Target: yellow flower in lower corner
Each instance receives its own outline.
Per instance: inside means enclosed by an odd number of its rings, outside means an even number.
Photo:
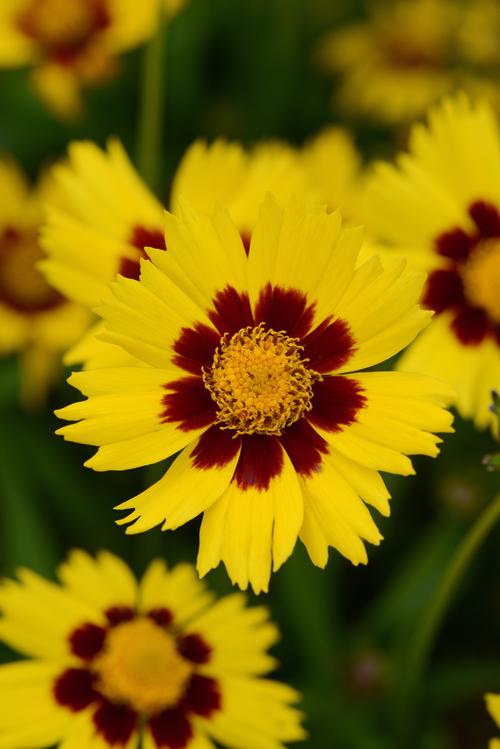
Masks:
[[[486,702],[487,708],[491,716],[495,722],[498,728],[500,729],[500,695],[490,693],[485,695]],[[489,745],[489,749],[500,749],[500,738],[495,738],[490,741]]]
[[[272,566],[276,571],[291,553],[299,534],[315,564],[325,567],[331,545],[356,564],[368,561],[363,539],[377,545],[382,538],[364,502],[389,515],[388,493],[378,471],[413,474],[409,454],[437,455],[439,440],[432,431],[451,431],[451,415],[441,407],[449,395],[446,386],[425,377],[389,372],[359,372],[398,353],[427,324],[430,314],[417,306],[425,275],[406,271],[403,263],[385,272],[376,257],[357,267],[362,232],[355,228],[342,229],[339,214],[293,202],[283,211],[269,195],[261,209],[247,253],[240,232],[225,210],[218,211],[213,218],[185,206],[177,217],[166,213],[165,240],[170,251],[149,250],[150,261],[142,262],[140,281],[120,277],[100,311],[105,321],[105,338],[138,359],[141,366],[91,370],[74,374],[70,381],[89,398],[58,411],[62,418],[81,421],[58,430],[69,440],[100,447],[86,465],[97,470],[123,470],[160,461],[181,451],[161,481],[119,507],[131,512],[124,520],[132,534],[163,524],[163,529],[174,529],[203,512],[198,568],[202,575],[223,560],[233,581],[244,588],[250,583],[256,592],[267,589]]]
[[[163,228],[163,207],[142,181],[119,143],[111,139],[105,152],[92,143],[74,143],[70,145],[68,162],[54,169],[54,177],[59,189],[56,206],[50,212],[41,240],[48,256],[42,267],[51,285],[78,303],[93,308],[101,302],[109,284],[120,274],[130,278],[139,278],[140,260],[146,258],[145,248],[166,249]],[[170,202],[174,212],[178,209],[180,197],[186,198],[197,210],[210,214],[217,205],[227,207],[248,249],[260,205],[267,192],[272,192],[281,205],[285,205],[292,195],[327,203],[330,209],[340,207],[351,216],[360,170],[360,160],[350,136],[343,129],[331,127],[318,135],[299,152],[281,143],[260,144],[248,153],[240,144],[218,140],[210,145],[198,140],[187,150],[174,177]],[[89,337],[67,355],[68,364],[85,362],[87,366],[112,364],[118,355],[116,348]]]
[[[217,600],[196,577],[193,567],[182,564],[170,570],[158,559],[150,565],[139,584],[123,561],[104,551],[95,559],[81,551],[73,551],[59,570],[59,584],[52,583],[25,569],[18,571],[19,582],[4,580],[0,585],[0,640],[30,659],[0,666],[0,742],[3,749],[40,749],[54,745],[92,749],[121,746],[136,749],[140,740],[142,749],[216,749],[213,740],[230,749],[253,749],[257,746],[279,748],[286,742],[302,739],[301,714],[292,706],[300,696],[287,685],[262,677],[276,666],[276,660],[266,652],[279,636],[264,607],[247,607],[244,596],[236,594]]]
[[[63,118],[73,118],[79,114],[82,106],[80,89],[106,80],[115,73],[119,54],[146,41],[156,31],[159,15],[158,0],[42,0],[3,0],[0,4],[0,68],[33,67],[32,82],[40,96],[54,113]]]
[[[51,380],[57,372],[62,353],[82,336],[90,321],[90,314],[68,301],[48,285],[36,266],[43,256],[37,236],[43,213],[43,202],[50,192],[47,177],[42,177],[38,186],[31,191],[23,174],[13,162],[3,159],[0,163],[0,357],[18,353],[21,358],[22,398],[26,405],[35,405],[44,398]]]
[[[488,105],[474,105],[464,96],[458,96],[431,110],[428,124],[415,126],[410,139],[409,153],[401,156],[396,166],[381,164],[368,182],[362,216],[372,236],[384,243],[389,253],[406,256],[409,262],[430,272],[423,296],[423,304],[437,313],[432,323],[403,356],[399,367],[404,371],[425,373],[451,383],[457,392],[456,406],[464,418],[472,418],[480,429],[494,421],[490,408],[492,389],[498,389],[500,381],[500,131],[495,117]]]

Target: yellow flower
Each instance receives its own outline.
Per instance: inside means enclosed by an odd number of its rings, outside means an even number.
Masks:
[[[402,357],[400,369],[409,372],[423,372],[451,383],[456,390],[456,405],[464,418],[473,418],[480,429],[495,419],[489,409],[492,389],[498,388],[500,380],[500,134],[496,119],[488,105],[472,105],[464,95],[446,101],[430,112],[428,126],[416,125],[410,139],[409,153],[400,157],[397,166],[382,164],[368,183],[362,211],[369,230],[391,250],[407,256],[411,263],[430,272],[423,297],[424,304],[436,313],[434,321]]]
[[[320,50],[320,61],[327,70],[341,74],[339,97],[345,108],[353,113],[391,124],[409,121],[423,114],[427,108],[445,94],[467,85],[472,92],[490,85],[494,97],[498,96],[495,75],[479,68],[469,72],[462,62],[473,57],[477,47],[485,48],[488,41],[483,29],[486,10],[482,13],[478,8],[474,15],[456,0],[393,0],[385,3],[374,3],[371,14],[367,20],[333,32],[324,41]],[[480,62],[476,53],[474,62]]]
[[[187,4],[187,0],[164,0],[165,8],[166,9],[167,17],[171,18],[175,15],[179,13],[185,6]]]
[[[90,314],[64,299],[59,293],[50,288],[36,266],[42,257],[37,235],[42,216],[42,204],[51,189],[47,178],[42,178],[38,186],[31,190],[19,168],[11,161],[4,159],[0,161],[0,356],[19,354],[21,358],[22,391],[21,396],[26,406],[35,405],[44,398],[50,382],[57,372],[62,352],[79,339],[90,323]]]
[[[115,73],[118,57],[121,53],[142,43],[153,34],[157,26],[159,14],[158,0],[55,0],[3,0],[0,4],[0,67],[13,68],[27,66],[32,68],[32,82],[38,94],[55,114],[63,118],[73,118],[79,115],[82,107],[81,88],[104,81]]]
[[[487,708],[489,712],[496,724],[500,730],[500,695],[490,693],[485,695],[486,702]],[[500,738],[495,738],[490,741],[489,745],[489,749],[500,749]]]
[[[163,207],[142,182],[119,143],[111,139],[106,152],[89,143],[73,143],[69,149],[69,162],[55,170],[54,176],[59,188],[56,207],[51,212],[41,240],[49,258],[41,265],[47,278],[54,287],[76,302],[92,308],[101,302],[108,285],[119,274],[138,279],[140,259],[146,257],[144,247],[165,248],[163,229]],[[300,152],[280,144],[263,144],[248,153],[238,144],[219,140],[210,145],[198,140],[187,150],[174,178],[170,201],[174,212],[178,207],[180,198],[184,197],[200,211],[211,213],[218,204],[228,208],[247,246],[256,220],[260,203],[267,192],[272,192],[283,206],[294,194],[310,200],[319,199],[331,208],[340,206],[352,214],[360,167],[359,157],[349,136],[339,128],[330,128],[314,139]],[[92,335],[67,354],[67,363],[86,362],[87,366],[114,364],[119,353],[115,347],[101,343]]]
[[[253,749],[257,746],[282,749],[283,743],[303,738],[299,712],[292,706],[300,696],[288,686],[264,677],[277,663],[266,651],[279,637],[264,607],[247,608],[245,598],[239,593],[216,601],[196,577],[192,566],[181,564],[169,571],[161,559],[152,562],[139,584],[123,561],[104,551],[95,559],[81,551],[73,551],[58,572],[59,584],[51,583],[25,568],[18,572],[19,582],[4,580],[0,586],[0,639],[28,658],[0,666],[0,731],[2,748],[63,746],[104,748],[120,746],[135,749],[139,741],[143,749],[215,749],[213,740],[230,749]]]
[[[295,200],[283,211],[269,194],[253,229],[250,248],[225,209],[210,217],[186,206],[165,217],[165,238],[169,251],[148,250],[151,261],[141,263],[141,281],[119,277],[100,312],[106,323],[105,338],[138,359],[141,366],[90,370],[72,375],[71,382],[89,398],[60,410],[57,415],[68,420],[81,420],[58,431],[70,440],[100,447],[86,465],[96,470],[123,470],[160,461],[181,451],[163,479],[119,508],[132,511],[120,523],[134,522],[127,532],[138,533],[162,523],[164,529],[174,529],[203,512],[197,570],[203,575],[223,560],[233,581],[244,589],[250,583],[256,592],[267,589],[272,567],[276,571],[291,553],[299,534],[315,564],[324,567],[332,545],[355,564],[368,561],[363,539],[377,545],[382,538],[365,505],[365,501],[387,516],[389,496],[378,470],[409,475],[414,472],[407,454],[437,455],[439,440],[432,431],[451,431],[451,415],[441,408],[448,389],[428,378],[391,372],[359,372],[397,353],[427,324],[430,314],[417,306],[425,275],[406,271],[403,263],[385,272],[375,257],[356,268],[362,233],[356,228],[342,229],[339,215]]]

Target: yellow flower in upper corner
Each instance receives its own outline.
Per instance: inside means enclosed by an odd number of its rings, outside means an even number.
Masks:
[[[320,60],[325,69],[341,75],[339,97],[345,108],[354,113],[392,124],[409,121],[420,116],[443,95],[461,87],[469,86],[471,93],[489,86],[494,97],[498,95],[495,75],[480,66],[471,71],[464,62],[475,47],[485,47],[479,21],[483,17],[478,8],[475,25],[471,24],[466,4],[452,0],[392,0],[388,2],[374,3],[370,17],[365,21],[333,32],[324,41],[320,49]]]
[[[253,749],[257,746],[283,749],[283,743],[304,738],[300,713],[292,705],[300,699],[298,693],[286,685],[264,677],[277,663],[266,651],[279,639],[265,607],[248,607],[241,593],[217,600],[196,577],[193,567],[181,564],[169,571],[162,560],[153,561],[138,584],[124,562],[106,551],[93,558],[81,551],[73,551],[59,570],[57,585],[24,568],[18,572],[19,582],[4,580],[0,585],[0,640],[29,658],[0,666],[0,733],[2,749],[37,748],[55,746],[103,749],[120,746],[131,749],[215,749],[214,741],[230,749]]]
[[[168,18],[171,18],[179,13],[187,4],[187,0],[163,0]]]
[[[82,107],[81,88],[94,85],[106,80],[116,72],[118,55],[148,39],[157,28],[159,13],[158,0],[55,0],[3,0],[0,4],[0,68],[33,67],[32,82],[41,98],[61,118],[72,118],[79,115]]]
[[[163,231],[163,206],[152,194],[137,174],[120,144],[111,139],[106,152],[91,143],[74,143],[69,147],[69,163],[57,167],[53,175],[59,187],[57,206],[51,212],[41,240],[49,257],[42,265],[47,278],[54,287],[78,303],[92,308],[100,303],[110,282],[119,274],[138,279],[140,259],[146,257],[144,247],[166,249]],[[352,212],[360,165],[355,148],[349,136],[338,128],[330,128],[314,139],[300,152],[281,144],[262,144],[248,153],[238,144],[219,140],[210,145],[198,140],[189,148],[181,162],[174,179],[171,194],[171,206],[176,211],[181,195],[202,212],[211,213],[218,204],[227,207],[248,247],[260,204],[267,192],[272,192],[281,204],[286,204],[292,195],[325,202],[332,208],[340,206]],[[85,362],[90,365],[114,363],[116,347],[106,346],[91,336],[68,354],[67,363]]]
[[[490,693],[485,695],[486,702],[487,708],[489,712],[496,724],[500,730],[500,695]],[[495,738],[490,741],[489,745],[489,749],[500,749],[500,738]]]
[[[37,236],[43,213],[42,206],[51,189],[48,178],[42,177],[38,186],[31,191],[22,172],[12,161],[3,158],[0,162],[0,357],[18,353],[21,357],[22,390],[20,395],[27,406],[35,405],[45,397],[48,386],[57,371],[62,352],[82,337],[90,321],[90,314],[64,299],[59,293],[50,288],[37,267],[42,255]]]
[[[79,421],[58,430],[66,439],[100,447],[86,465],[98,471],[123,470],[160,461],[181,451],[162,480],[118,508],[131,511],[120,523],[131,523],[128,533],[143,532],[161,523],[164,530],[176,528],[203,512],[197,570],[203,575],[223,560],[233,582],[244,588],[250,583],[256,592],[267,590],[272,566],[276,571],[291,553],[299,534],[315,564],[325,567],[331,545],[356,564],[368,561],[363,539],[377,545],[382,538],[365,505],[365,501],[387,516],[389,496],[378,470],[406,475],[414,473],[408,454],[437,455],[439,440],[432,431],[451,431],[451,415],[442,408],[449,389],[430,378],[391,372],[359,372],[399,352],[427,324],[430,314],[417,306],[425,275],[406,271],[403,263],[385,272],[375,257],[356,267],[362,232],[356,228],[342,229],[339,214],[295,200],[283,211],[269,195],[253,228],[250,248],[246,248],[239,230],[224,209],[210,217],[186,206],[165,217],[165,240],[170,251],[148,250],[151,261],[142,262],[140,281],[119,277],[100,312],[106,323],[105,338],[138,359],[142,366],[90,370],[73,374],[69,381],[89,398],[59,410],[60,418]]]
[[[397,167],[382,163],[368,182],[361,212],[369,230],[391,250],[408,257],[410,262],[430,272],[422,302],[436,313],[433,322],[403,356],[399,367],[408,372],[422,372],[451,382],[457,393],[456,404],[464,418],[473,418],[480,429],[493,422],[494,417],[489,409],[492,389],[498,389],[500,381],[500,129],[488,105],[474,105],[463,95],[448,100],[430,112],[428,126],[416,125],[410,139],[409,153],[400,157]]]

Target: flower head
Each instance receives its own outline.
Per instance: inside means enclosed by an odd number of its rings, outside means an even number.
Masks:
[[[106,294],[107,286],[119,274],[131,278],[139,278],[140,260],[147,257],[145,248],[166,249],[163,227],[163,206],[150,192],[134,169],[122,147],[117,141],[111,139],[106,152],[89,143],[74,143],[70,146],[68,163],[54,169],[54,178],[59,188],[56,205],[52,207],[41,238],[48,257],[41,265],[51,285],[77,302],[89,307],[97,306]],[[328,203],[330,209],[341,207],[350,214],[360,169],[359,157],[349,136],[340,128],[329,128],[308,143],[301,152],[279,143],[261,144],[248,153],[239,144],[218,140],[210,145],[198,140],[187,150],[174,177],[170,201],[173,212],[177,211],[182,197],[199,210],[210,215],[218,205],[228,208],[247,249],[263,197],[268,191],[273,193],[280,204],[285,205],[293,195]],[[87,365],[114,363],[118,355],[116,347],[106,346],[92,336],[67,355],[68,363],[85,361]]]
[[[282,210],[270,195],[263,205],[248,248],[227,212],[221,209],[211,217],[184,206],[177,216],[166,214],[165,238],[169,251],[148,250],[151,261],[143,261],[140,281],[120,277],[100,311],[105,321],[105,338],[140,360],[141,366],[98,369],[72,375],[71,382],[89,398],[60,410],[61,418],[80,421],[59,430],[67,439],[100,447],[87,464],[96,470],[122,470],[159,461],[181,451],[160,482],[119,507],[131,511],[121,522],[133,523],[127,531],[137,533],[162,523],[164,529],[174,529],[203,512],[198,569],[203,574],[223,560],[234,583],[266,591],[272,566],[276,571],[292,552],[299,533],[316,565],[325,566],[330,544],[356,564],[367,560],[363,539],[378,545],[381,538],[364,502],[388,514],[388,493],[377,471],[412,474],[408,453],[436,456],[438,439],[431,431],[450,430],[451,416],[441,408],[448,389],[433,380],[395,373],[358,372],[397,353],[427,324],[430,315],[416,305],[425,276],[406,272],[403,264],[385,272],[375,257],[356,268],[361,236],[359,229],[342,229],[339,215],[297,202]]]
[[[32,81],[39,95],[56,114],[64,118],[71,118],[79,114],[81,107],[80,87],[96,84],[109,78],[116,71],[117,55],[145,41],[155,32],[159,10],[158,0],[55,0],[8,0],[0,10],[0,67],[12,67],[29,66],[33,68]]]
[[[485,696],[487,708],[491,716],[495,722],[497,727],[500,729],[500,695],[490,693]],[[489,745],[489,749],[500,749],[500,738],[495,738],[490,741]]]
[[[19,581],[4,581],[0,586],[0,639],[30,659],[0,666],[0,695],[3,707],[0,716],[0,731],[5,749],[29,746],[35,749],[57,744],[63,746],[136,747],[140,738],[144,749],[214,748],[212,739],[231,749],[250,749],[256,745],[282,747],[283,743],[303,738],[299,712],[290,706],[299,699],[297,692],[285,685],[262,677],[275,666],[275,661],[266,651],[279,637],[264,607],[246,608],[244,596],[236,594],[217,601],[197,579],[191,566],[181,564],[169,571],[160,559],[150,565],[139,584],[123,561],[104,551],[95,559],[80,551],[73,551],[59,570],[59,584],[52,583],[25,569],[18,572]],[[249,713],[252,721],[251,735],[247,734]]]
[[[488,90],[492,97],[498,99],[498,89],[493,76],[485,70],[479,55],[472,52],[479,47],[484,51],[488,41],[484,29],[484,18],[492,16],[484,2],[473,12],[456,0],[391,0],[370,5],[371,13],[365,21],[330,33],[323,42],[320,51],[321,64],[328,70],[341,75],[339,97],[345,108],[358,115],[367,115],[376,120],[390,124],[410,121],[424,113],[426,109],[443,95],[456,89],[457,85],[473,91]],[[463,60],[477,64],[467,67]]]
[[[31,189],[20,169],[11,161],[4,159],[0,161],[0,326],[0,355],[20,354],[22,362],[22,397],[27,405],[33,405],[45,396],[48,385],[56,372],[62,352],[82,336],[90,321],[90,315],[65,299],[62,295],[50,287],[38,269],[38,263],[43,256],[38,240],[38,232],[43,213],[42,206],[52,189],[48,177],[42,176],[38,185]]]
[[[430,272],[423,296],[423,304],[437,313],[430,327],[403,356],[400,367],[406,371],[427,373],[452,383],[457,393],[456,405],[464,417],[473,418],[480,428],[492,422],[493,416],[489,408],[491,391],[497,387],[500,380],[500,194],[498,176],[500,172],[500,135],[496,119],[488,105],[472,105],[464,95],[448,100],[430,112],[428,126],[417,125],[413,130],[408,154],[400,157],[397,166],[380,165],[368,184],[364,204],[364,218],[370,231],[391,250],[408,257],[410,261]]]

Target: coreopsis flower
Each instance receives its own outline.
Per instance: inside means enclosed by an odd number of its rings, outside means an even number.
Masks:
[[[43,216],[42,203],[51,190],[48,178],[42,177],[38,185],[32,189],[19,168],[14,162],[4,158],[0,162],[0,356],[19,354],[21,362],[21,398],[27,406],[36,405],[45,395],[52,378],[57,374],[60,359],[64,351],[81,337],[91,321],[88,312],[69,302],[59,293],[49,286],[36,266],[42,256],[37,234]]]
[[[411,262],[430,271],[422,298],[424,305],[436,313],[433,322],[401,358],[400,369],[409,372],[423,372],[452,383],[456,391],[456,405],[464,418],[473,418],[480,429],[495,419],[489,408],[491,393],[500,383],[500,191],[497,177],[500,173],[500,134],[496,119],[488,105],[473,105],[462,95],[445,102],[431,111],[427,126],[416,125],[410,138],[409,153],[400,157],[396,166],[381,163],[368,184],[363,213],[370,231],[392,251],[407,256]]]
[[[59,187],[57,206],[50,211],[42,239],[47,255],[42,267],[50,284],[76,302],[92,308],[100,303],[109,284],[118,274],[138,279],[141,259],[146,258],[145,247],[166,249],[163,230],[163,206],[148,189],[134,169],[122,147],[116,140],[110,140],[106,152],[91,143],[74,143],[70,146],[68,163],[57,167],[53,175]],[[284,206],[293,194],[311,200],[319,199],[332,207],[352,208],[360,167],[359,158],[350,137],[339,128],[329,128],[314,139],[300,152],[281,144],[261,144],[248,153],[238,144],[219,140],[210,145],[198,140],[187,151],[174,177],[169,203],[175,212],[182,196],[201,211],[211,214],[218,204],[227,207],[239,230],[244,242],[248,247],[261,200],[271,191]],[[92,365],[113,363],[117,348],[101,344],[92,334],[68,354],[67,363],[85,362]]]
[[[465,4],[452,0],[393,0],[372,5],[367,19],[329,34],[322,43],[320,49],[320,62],[326,70],[340,75],[339,101],[351,113],[390,124],[408,122],[420,116],[443,95],[466,86],[472,91],[488,91],[494,97],[499,95],[494,71],[484,70],[473,50],[485,46],[479,22],[471,24]],[[477,63],[472,69],[466,63]],[[475,18],[484,16],[478,11]]]
[[[158,0],[54,0],[4,0],[0,5],[0,67],[16,68],[26,66],[32,68],[31,81],[38,94],[54,113],[63,118],[74,118],[82,110],[81,89],[107,80],[116,73],[119,55],[147,40],[157,29],[159,14]]]
[[[198,580],[191,566],[183,564],[169,570],[162,560],[153,561],[138,583],[127,566],[114,555],[103,551],[95,559],[81,551],[73,551],[58,571],[59,583],[51,582],[24,568],[18,572],[18,581],[4,580],[0,585],[0,639],[27,658],[0,666],[0,736],[2,749],[61,747],[126,747],[130,749],[214,749],[213,740],[229,749],[282,748],[284,742],[302,739],[301,714],[292,706],[300,696],[286,685],[264,677],[277,663],[266,651],[279,637],[264,607],[247,608],[245,598],[237,593],[217,601]]]
[[[413,474],[409,454],[437,455],[439,440],[432,432],[451,430],[451,415],[442,408],[448,388],[426,377],[389,372],[360,372],[400,351],[427,324],[430,314],[417,306],[425,276],[404,270],[404,263],[385,272],[376,257],[356,268],[361,236],[359,228],[342,229],[339,214],[295,201],[282,210],[269,195],[254,226],[249,248],[226,210],[219,209],[212,218],[186,206],[165,217],[165,238],[169,251],[147,250],[151,261],[142,261],[140,281],[119,277],[100,312],[106,323],[106,339],[137,358],[142,366],[90,370],[73,374],[69,381],[89,398],[59,410],[60,417],[78,422],[58,430],[66,439],[100,447],[86,465],[98,471],[130,469],[179,454],[163,478],[140,495],[122,504],[129,533],[138,533],[159,525],[172,530],[203,513],[197,570],[203,575],[223,561],[233,582],[244,588],[250,583],[256,592],[267,590],[272,566],[276,571],[291,553],[299,534],[315,564],[325,567],[331,545],[355,564],[367,562],[364,540],[377,545],[382,539],[365,503],[388,515],[388,493],[378,471]]]
[[[488,693],[485,697],[488,711],[495,722],[497,727],[500,729],[500,695]],[[500,749],[500,738],[495,738],[490,741],[489,745],[489,749]]]

